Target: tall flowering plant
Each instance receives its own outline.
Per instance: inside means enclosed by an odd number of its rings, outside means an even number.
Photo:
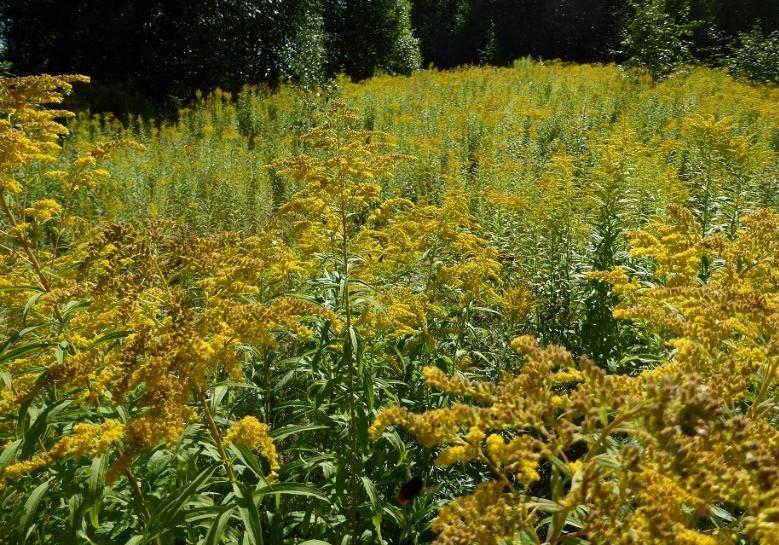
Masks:
[[[60,102],[73,83],[87,80],[79,76],[0,79],[0,238],[3,247],[0,256],[0,360],[3,372],[0,400],[4,449],[0,458],[0,492],[7,503],[27,498],[16,534],[21,541],[38,532],[50,532],[45,520],[35,524],[33,514],[48,493],[83,483],[84,492],[75,512],[96,521],[105,495],[114,490],[135,506],[139,518],[114,525],[107,538],[118,539],[133,531],[158,544],[178,532],[174,515],[147,497],[150,489],[138,475],[140,461],[157,452],[191,450],[193,431],[218,462],[216,467],[208,463],[199,483],[223,494],[238,485],[232,499],[253,497],[237,482],[235,464],[253,467],[257,486],[269,486],[280,468],[280,460],[268,426],[249,414],[242,419],[220,416],[215,383],[242,383],[248,350],[279,349],[280,338],[306,338],[314,332],[305,324],[310,318],[338,322],[333,313],[303,299],[285,296],[283,284],[300,266],[282,242],[272,234],[248,237],[235,233],[201,236],[171,221],[147,221],[91,226],[68,212],[67,202],[78,192],[89,192],[110,176],[100,162],[125,147],[141,148],[132,141],[103,142],[73,161],[69,170],[46,169],[60,152],[60,140],[68,131],[58,120],[70,114],[45,107]],[[37,175],[53,184],[50,197],[34,200],[27,180]],[[192,464],[202,469],[203,457],[195,452]],[[85,472],[90,465],[94,476],[87,486]],[[247,527],[246,509],[235,507]],[[264,470],[255,453],[266,459]],[[89,532],[106,531],[98,525]]]

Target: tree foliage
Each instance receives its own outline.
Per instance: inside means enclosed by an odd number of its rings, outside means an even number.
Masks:
[[[731,57],[745,67],[747,51],[771,53],[772,43],[751,32],[757,25],[766,36],[779,28],[779,3],[754,0],[353,0],[208,0],[201,2],[142,0],[135,2],[84,0],[0,0],[0,31],[7,58],[16,74],[55,73],[89,73],[103,93],[94,92],[90,101],[96,109],[128,109],[119,99],[139,102],[144,96],[156,100],[190,96],[195,89],[223,88],[236,90],[243,85],[292,79],[311,87],[342,71],[357,80],[379,73],[405,74],[427,64],[445,68],[468,64],[506,65],[522,57],[588,62],[616,60],[643,67],[660,78],[686,62],[726,65]],[[760,70],[763,75],[771,61],[764,61]],[[755,72],[743,68],[741,76]]]
[[[203,2],[141,0],[137,2],[23,0],[0,2],[0,12],[8,23],[5,34],[8,52],[16,73],[89,73],[96,83],[115,85],[158,98],[171,94],[186,94],[198,88],[237,88],[246,83],[274,82],[287,75],[307,83],[316,82],[335,71],[344,70],[357,77],[366,77],[377,71],[406,73],[419,66],[418,47],[410,27],[409,4],[404,0],[388,0],[381,2],[322,2],[315,0],[210,0]]]
[[[756,26],[749,33],[739,33],[738,43],[728,63],[731,73],[739,77],[743,77],[756,82],[779,84],[779,29],[765,35],[760,27]]]

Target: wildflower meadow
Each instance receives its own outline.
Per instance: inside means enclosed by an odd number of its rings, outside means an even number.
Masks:
[[[90,83],[77,75],[0,78],[0,543],[162,545],[500,545],[779,545],[779,88],[735,79],[723,69],[687,66],[663,80],[620,66],[522,60],[509,66],[422,70],[353,82],[341,76],[324,86],[245,86],[240,92],[202,91],[165,118],[68,110],[64,97]]]

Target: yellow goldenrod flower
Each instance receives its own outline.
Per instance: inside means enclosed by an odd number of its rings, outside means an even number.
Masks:
[[[38,222],[44,222],[59,214],[62,210],[62,206],[56,201],[52,199],[45,199],[36,201],[29,207],[25,209],[25,214]]]
[[[270,477],[273,478],[280,468],[279,458],[276,447],[268,433],[270,430],[269,426],[259,421],[254,417],[250,416],[246,416],[231,426],[224,438],[227,444],[243,444],[253,450],[259,450],[268,461],[271,469],[271,473]]]

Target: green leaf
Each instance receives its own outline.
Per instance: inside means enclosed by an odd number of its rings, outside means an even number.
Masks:
[[[16,344],[19,340],[38,329],[42,326],[38,325],[26,327],[11,335],[5,340],[0,344],[0,353],[5,352],[8,347]],[[0,289],[0,293],[4,290]]]
[[[527,502],[526,501],[526,505],[532,509],[537,509],[542,512],[549,513],[555,513],[561,511],[561,506],[557,503],[553,501],[542,498],[533,498],[533,501]]]
[[[554,466],[562,473],[570,478],[571,473],[570,468],[566,463],[556,456],[551,455],[546,458],[551,462],[551,464]]]
[[[292,483],[276,483],[259,489],[254,492],[255,497],[260,498],[266,495],[275,494],[297,495],[316,498],[330,503],[329,498],[319,490],[304,484]]]
[[[89,543],[93,545],[98,545],[95,541],[88,536],[82,529],[78,529],[76,533],[76,537],[77,537],[81,540],[80,543]]]
[[[40,503],[43,497],[48,490],[51,481],[46,481],[36,487],[26,501],[24,505],[18,528],[18,536],[21,544],[26,543],[27,538]]]
[[[360,348],[360,344],[359,343],[356,329],[354,327],[350,327],[349,332],[349,337],[351,341],[354,352],[358,352]]]
[[[96,340],[91,343],[88,347],[89,350],[101,344],[114,340],[122,339],[128,336],[132,332],[128,330],[129,331],[115,331],[102,336]]]
[[[366,476],[360,476],[365,490],[370,500],[373,513],[371,518],[380,544],[383,543],[381,528],[382,524],[382,512],[381,505],[372,480]]]
[[[147,479],[155,479],[160,476],[165,469],[170,465],[174,455],[167,451],[163,450],[156,450],[149,458],[146,464],[147,475]]]
[[[95,528],[99,528],[99,516],[101,505],[102,494],[105,484],[104,478],[106,466],[106,456],[104,455],[93,460],[88,481],[88,488],[89,494],[92,504],[88,512],[91,524]]]
[[[213,393],[209,401],[209,405],[212,413],[217,413],[219,405],[221,404],[225,396],[229,392],[229,387],[226,385],[218,385],[213,388]]]
[[[0,364],[2,364],[13,360],[29,352],[50,347],[52,343],[41,342],[21,346],[3,353],[0,357]]]
[[[17,451],[22,443],[22,439],[17,439],[6,446],[0,454],[0,471],[1,471],[14,460],[15,460]]]
[[[246,486],[240,483],[233,484],[233,489],[241,518],[246,528],[245,537],[248,537],[249,542],[253,545],[263,545],[264,542],[262,532],[262,528],[257,507],[251,490]]]
[[[69,353],[69,345],[67,341],[61,341],[57,346],[55,350],[55,354],[56,360],[58,365],[62,365],[64,362],[65,354]]]
[[[365,476],[360,476],[361,480],[363,484],[365,490],[370,500],[372,506],[375,512],[379,512],[380,508],[380,502],[376,492],[375,487],[372,481],[369,477]]]
[[[389,443],[401,456],[401,461],[405,460],[407,449],[406,445],[403,441],[400,436],[397,432],[393,430],[394,431],[386,431],[382,434],[381,438]]]
[[[12,384],[13,378],[11,374],[7,371],[3,370],[4,371],[0,371],[0,379],[7,389],[10,390],[12,389]]]
[[[258,478],[264,478],[265,474],[259,461],[250,448],[244,444],[240,444],[238,445],[230,445],[229,449],[231,453],[234,453],[239,460],[255,474]]]
[[[266,512],[270,531],[269,534],[269,539],[271,544],[279,543],[283,543],[284,539],[284,518],[283,514],[270,512]]]
[[[279,441],[291,435],[299,433],[329,428],[325,425],[309,424],[311,425],[297,425],[287,426],[271,431],[270,435],[275,441]]]
[[[164,499],[160,503],[155,510],[150,527],[158,530],[164,528],[169,521],[174,518],[180,509],[213,474],[220,465],[214,464],[202,471],[189,483],[185,486],[179,488],[171,493]]]
[[[34,294],[28,299],[22,312],[22,317],[26,317],[32,308],[45,293],[42,289],[40,292]]]
[[[65,400],[54,405],[47,407],[36,416],[28,429],[24,432],[24,444],[22,448],[21,457],[25,459],[29,458],[35,450],[38,440],[45,431],[47,427],[59,413],[72,403],[70,400]]]
[[[233,506],[225,507],[214,520],[202,545],[217,545],[221,540],[224,533],[225,526],[233,514],[235,507]]]
[[[19,285],[17,286],[9,286],[0,288],[0,292],[6,292],[27,291],[34,291],[44,293],[44,290],[38,286],[30,285]]]
[[[71,314],[76,310],[80,308],[84,308],[90,305],[90,301],[81,301],[75,300],[71,301],[64,306],[61,312],[63,317],[66,321],[69,320]]]
[[[212,384],[208,389],[215,389],[219,387],[238,388],[246,389],[251,390],[261,390],[257,385],[245,382],[238,382],[230,380],[225,380],[217,383]]]

